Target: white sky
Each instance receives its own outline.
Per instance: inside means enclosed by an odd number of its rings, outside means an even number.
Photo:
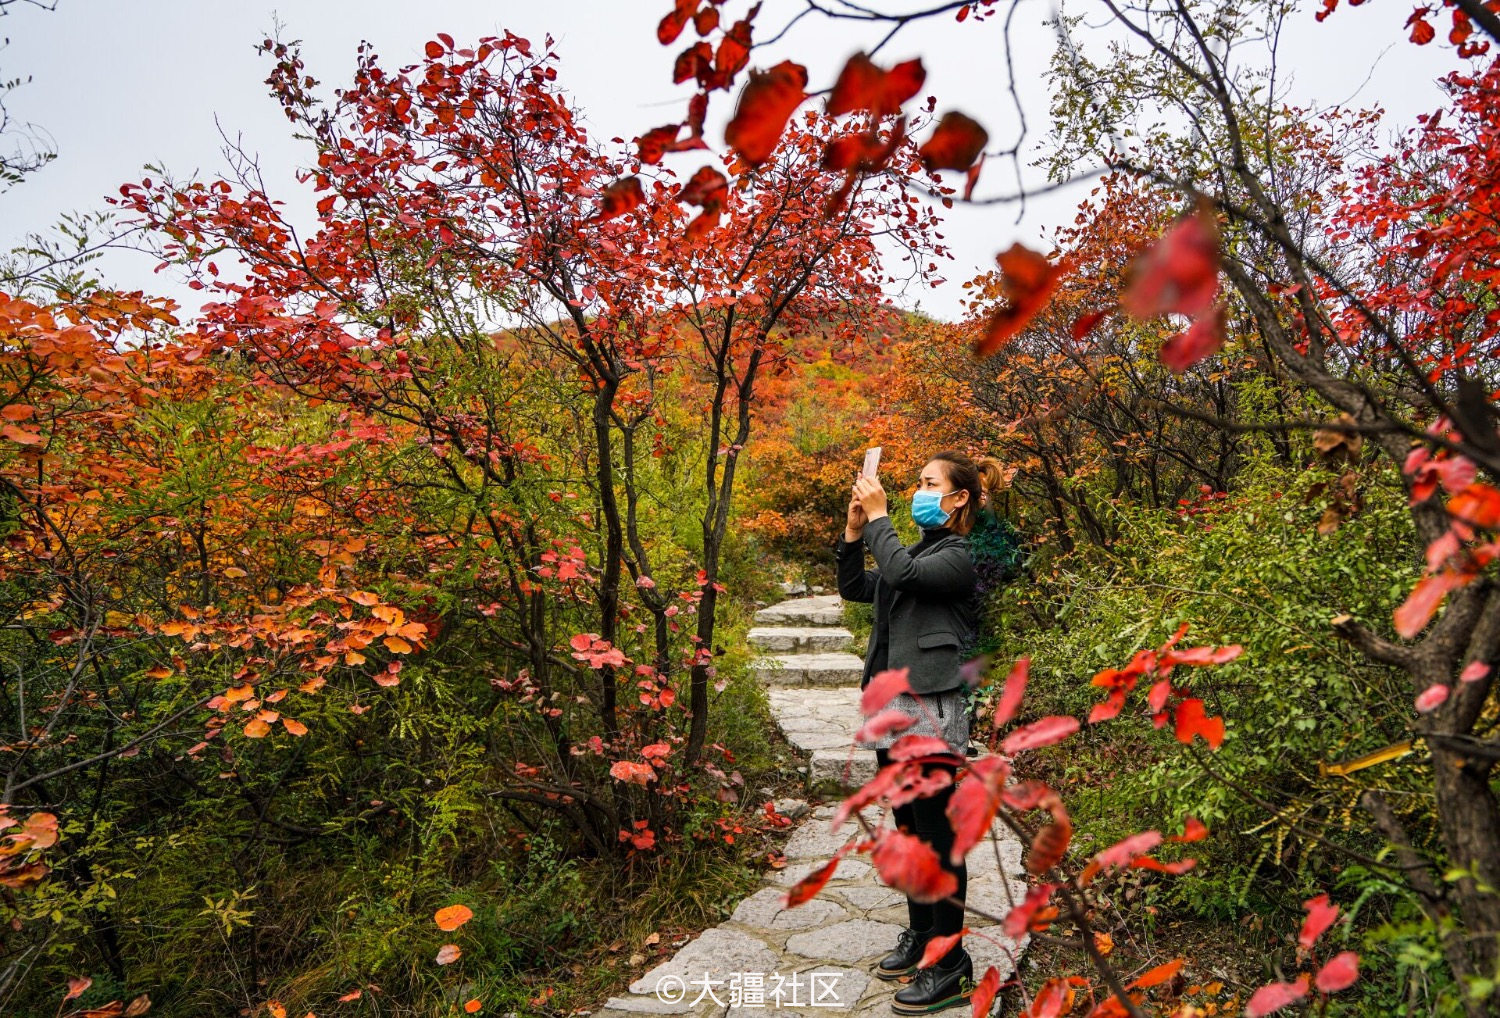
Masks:
[[[538,43],[550,31],[560,57],[558,85],[576,97],[596,138],[626,137],[683,118],[691,87],[671,85],[671,59],[694,36],[691,27],[673,48],[658,45],[654,29],[670,0],[358,0],[236,0],[56,0],[55,11],[14,4],[0,22],[9,47],[0,52],[0,78],[32,77],[6,100],[13,119],[42,126],[55,142],[58,159],[0,196],[0,249],[9,249],[31,231],[45,230],[65,212],[100,208],[122,183],[141,179],[147,162],[166,166],[178,177],[216,174],[224,164],[220,128],[260,155],[273,197],[306,199],[292,172],[311,157],[263,85],[270,64],[253,50],[279,18],[283,39],[302,39],[307,70],[329,90],[348,82],[359,41],[369,39],[389,67],[411,64],[436,32],[449,32],[461,45],[507,28]],[[1409,45],[1402,27],[1412,4],[1380,0],[1315,23],[1312,1],[1294,15],[1283,43],[1282,73],[1294,76],[1294,101],[1385,106],[1393,128],[1440,104],[1433,78],[1455,65],[1451,50]],[[920,54],[929,73],[922,94],[938,96],[938,111],[959,107],[987,125],[992,149],[1010,142],[1016,128],[1005,85],[1000,16],[982,24],[956,25],[946,18],[910,27],[880,54],[881,65]],[[1033,201],[1019,225],[1015,206],[954,209],[943,231],[956,260],[943,266],[947,285],[904,299],[943,319],[960,316],[961,282],[993,264],[994,254],[1016,240],[1041,247],[1051,228],[1070,219],[1086,187]],[[754,51],[751,65],[763,67],[790,57],[808,65],[814,88],[829,85],[846,58],[884,33],[808,16],[775,48]],[[1046,0],[1018,0],[1014,48],[1034,140],[1047,125],[1042,75],[1055,41],[1043,22],[1052,8]],[[103,270],[107,283],[172,296],[191,311],[196,298],[145,255],[112,254]],[[795,0],[767,0],[757,23],[761,39],[802,6]],[[715,94],[707,135],[718,143],[734,97]],[[991,160],[979,190],[1010,190],[1009,167]],[[704,152],[668,156],[684,179],[704,158]],[[1070,7],[1103,22],[1102,6],[1074,0]],[[888,9],[915,8],[924,0],[883,0]]]

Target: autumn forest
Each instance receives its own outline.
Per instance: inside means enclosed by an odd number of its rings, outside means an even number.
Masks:
[[[554,41],[506,32],[461,39],[410,16],[410,50],[311,67],[294,29],[257,40],[263,80],[301,154],[296,185],[268,184],[248,145],[210,172],[160,166],[122,178],[93,214],[0,255],[0,1011],[15,1016],[588,1016],[787,864],[785,801],[838,804],[848,845],[785,887],[788,912],[819,899],[842,859],[868,861],[886,886],[931,900],[946,894],[933,850],[857,812],[932,794],[917,775],[942,750],[913,735],[891,765],[843,790],[818,786],[771,716],[747,638],[756,612],[796,587],[835,591],[833,548],[864,449],[878,445],[896,526],[911,541],[910,483],[937,449],[995,458],[1005,477],[990,505],[1018,538],[1013,568],[981,576],[982,641],[964,670],[980,754],[963,761],[947,814],[974,873],[996,822],[1020,840],[1025,894],[988,918],[1029,946],[1014,973],[981,970],[967,1015],[1491,1015],[1500,1007],[1500,204],[1500,1],[1437,0],[1408,12],[1357,0],[1087,0],[1052,12],[1058,47],[1043,81],[1010,80],[1049,111],[1020,152],[966,94],[931,94],[927,73],[945,54],[908,47],[909,31],[988,32],[1006,46],[1020,1],[656,0],[635,4],[658,44],[625,54],[636,76],[678,87],[659,128],[620,138],[581,115]],[[1278,44],[1380,21],[1391,45],[1443,52],[1442,103],[1408,123],[1362,105],[1299,107],[1277,88]],[[1072,216],[1042,244],[995,234],[991,263],[955,264],[948,223],[1068,184]],[[799,31],[821,21],[876,31],[825,80],[795,56]],[[49,170],[47,152],[10,145],[0,120],[0,210]],[[99,237],[177,281],[171,295],[112,285]],[[964,312],[945,321],[903,300],[944,275],[964,278]],[[866,688],[860,709],[874,719],[908,679],[892,670]],[[847,604],[843,624],[868,635],[870,605]]]

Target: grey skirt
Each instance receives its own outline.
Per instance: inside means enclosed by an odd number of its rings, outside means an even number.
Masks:
[[[885,734],[875,741],[855,743],[861,749],[888,749],[898,740],[907,735],[927,735],[942,738],[953,752],[961,756],[965,756],[970,736],[970,722],[964,686],[933,694],[900,693],[882,709],[899,711],[916,720],[914,724],[902,730]]]

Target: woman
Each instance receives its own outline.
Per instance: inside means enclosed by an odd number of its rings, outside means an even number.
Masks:
[[[962,649],[971,644],[977,617],[974,569],[965,535],[973,528],[983,491],[975,462],[959,452],[940,452],[923,466],[912,502],[912,519],[923,529],[920,541],[904,547],[888,518],[886,494],[877,481],[861,476],[855,481],[843,537],[836,546],[840,595],[846,600],[873,603],[875,619],[867,650],[862,687],[882,669],[907,667],[911,691],[892,700],[888,708],[906,711],[916,723],[873,744],[879,767],[890,764],[888,750],[894,739],[914,733],[942,737],[957,756],[966,754],[970,727],[960,669]],[[973,990],[973,963],[960,942],[929,969],[916,969],[929,938],[958,933],[963,927],[967,872],[964,862],[954,865],[947,859],[955,836],[945,811],[953,790],[951,783],[943,792],[894,809],[895,822],[928,843],[958,884],[952,901],[925,903],[907,899],[909,922],[893,951],[874,970],[878,978],[894,980],[915,972],[912,983],[896,993],[891,1007],[898,1014],[923,1014],[968,1002]],[[862,545],[868,548],[880,569],[865,571]],[[929,769],[943,768],[955,774],[957,765],[928,764]]]

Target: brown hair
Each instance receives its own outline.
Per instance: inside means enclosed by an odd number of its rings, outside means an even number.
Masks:
[[[956,489],[966,490],[969,494],[968,500],[954,511],[948,525],[955,533],[966,535],[971,532],[977,520],[980,507],[981,477],[979,468],[971,458],[959,451],[945,450],[932,456],[930,460],[943,462],[948,482]]]
[[[996,458],[985,456],[976,461],[976,466],[983,491],[988,497],[985,501],[986,506],[993,505],[994,495],[1005,486],[1005,479],[1002,465]]]

